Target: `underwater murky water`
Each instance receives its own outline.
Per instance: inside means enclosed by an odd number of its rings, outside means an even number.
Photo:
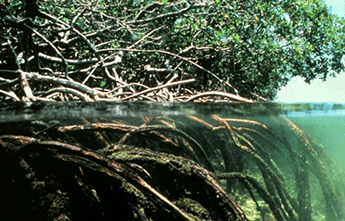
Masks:
[[[242,209],[248,220],[323,220],[332,221],[345,220],[345,166],[343,158],[345,154],[345,110],[285,112],[289,108],[274,104],[191,104],[149,103],[61,103],[47,104],[43,103],[0,105],[0,140],[3,146],[9,135],[13,139],[19,139],[18,135],[25,136],[40,142],[44,140],[55,140],[64,143],[73,139],[73,145],[97,152],[105,155],[122,145],[152,150],[158,153],[174,155],[189,159],[212,172],[224,190]],[[169,199],[174,197],[158,185],[157,191]],[[191,218],[194,213],[182,208]],[[190,198],[194,197],[192,193],[188,193]],[[145,169],[145,164],[139,166]],[[152,178],[156,174],[149,174]]]

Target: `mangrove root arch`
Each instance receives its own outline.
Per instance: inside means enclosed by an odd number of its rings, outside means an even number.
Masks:
[[[322,146],[287,119],[279,117],[266,117],[260,120],[246,117],[229,118],[218,115],[207,116],[186,115],[177,117],[157,116],[142,117],[140,122],[129,119],[76,118],[72,120],[30,120],[18,122],[3,122],[0,126],[0,220],[20,220],[24,219],[45,220],[226,220],[251,220],[255,218],[262,220],[314,220],[320,216],[332,221],[344,219],[344,188],[336,187],[344,183],[339,176],[332,174],[335,170],[335,165],[325,152]],[[255,206],[255,215],[247,208],[252,202]],[[317,189],[321,194],[315,195]]]

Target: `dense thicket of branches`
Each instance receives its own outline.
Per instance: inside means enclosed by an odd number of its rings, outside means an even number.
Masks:
[[[0,24],[0,99],[25,100],[83,100],[88,101],[104,99],[113,100],[130,100],[143,99],[148,100],[191,101],[190,97],[202,92],[218,91],[224,94],[214,92],[200,96],[222,97],[228,100],[249,101],[242,98],[262,99],[262,97],[273,99],[278,89],[287,83],[292,76],[302,76],[308,82],[315,78],[324,78],[344,70],[342,59],[345,51],[344,20],[330,14],[323,2],[318,0],[306,1],[298,0],[262,1],[258,0],[246,1],[164,1],[109,1],[105,0],[61,1],[13,0],[4,2],[0,6],[1,19]]]
[[[341,220],[345,216],[342,205],[343,189],[335,186],[341,184],[327,167],[336,167],[320,145],[285,119],[270,119],[271,126],[247,118],[242,107],[233,112],[242,115],[241,120],[218,115],[198,117],[189,113],[176,119],[164,116],[144,116],[139,124],[127,119],[93,119],[77,118],[58,121],[47,121],[40,115],[36,120],[0,122],[0,219],[73,220],[97,219],[106,220],[125,217],[121,220],[247,220],[243,211],[233,199],[234,197],[245,209],[251,202],[259,212],[252,216],[264,219],[311,221],[315,217],[324,217],[328,220]],[[343,20],[329,14],[322,1],[238,1],[152,1],[148,0],[120,1],[64,1],[12,0],[0,3],[0,101],[91,101],[107,100],[112,101],[144,100],[155,101],[238,101],[251,103],[255,100],[273,99],[279,87],[285,84],[291,76],[302,76],[308,82],[317,77],[324,79],[345,69],[342,60],[345,48]],[[60,103],[47,110],[50,120]],[[16,103],[20,110],[17,114],[30,113],[20,103]],[[36,111],[46,105],[38,102],[31,106]],[[260,104],[249,116],[262,111]],[[310,185],[311,178],[318,181],[317,187]],[[11,109],[14,103],[5,103],[5,109]],[[284,129],[273,127],[277,123],[288,127]],[[314,189],[322,193],[314,196]],[[313,199],[320,203],[313,205]],[[68,102],[62,105],[70,107]]]

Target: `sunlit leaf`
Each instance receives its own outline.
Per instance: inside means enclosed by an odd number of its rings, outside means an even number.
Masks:
[[[106,81],[101,81],[100,83],[100,87],[104,87],[106,85]]]

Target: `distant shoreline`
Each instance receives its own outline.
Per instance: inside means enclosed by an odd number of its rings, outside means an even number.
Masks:
[[[322,110],[308,111],[304,111],[288,112],[282,115],[290,118],[299,117],[331,117],[335,116],[340,117],[342,116],[345,117],[345,109],[340,109],[342,110]]]

